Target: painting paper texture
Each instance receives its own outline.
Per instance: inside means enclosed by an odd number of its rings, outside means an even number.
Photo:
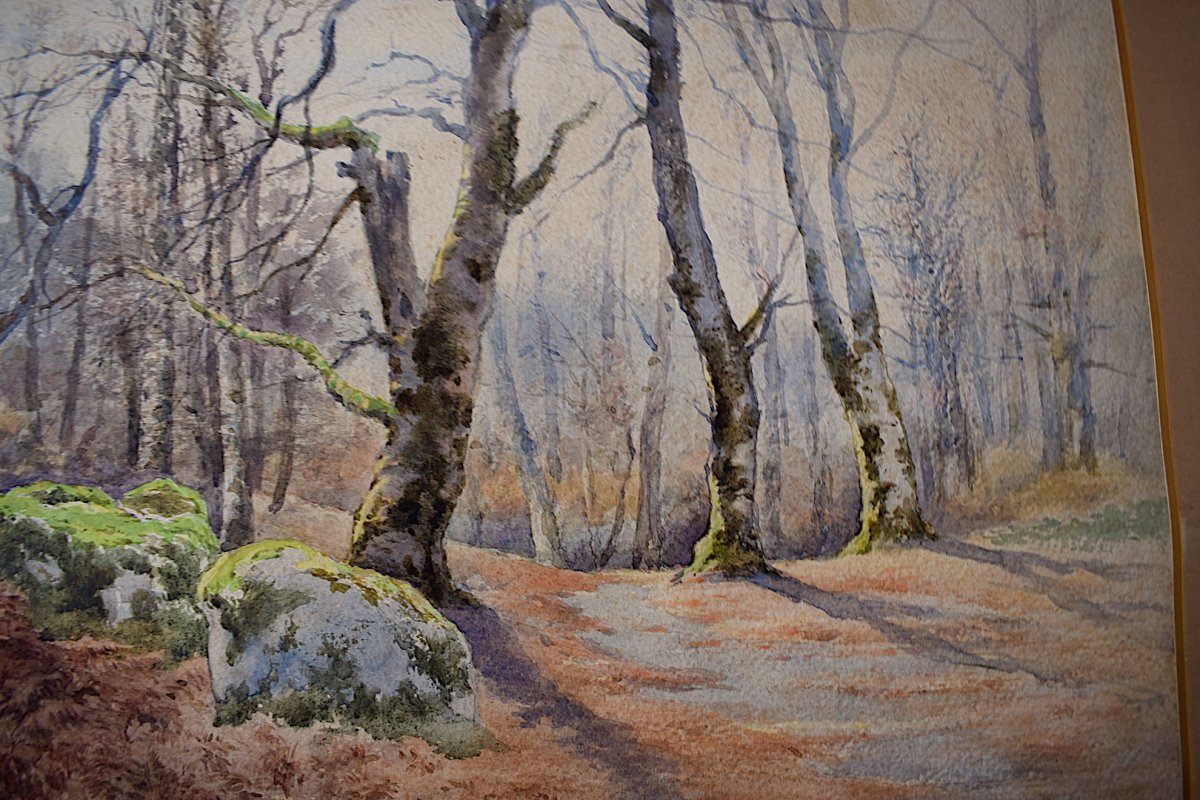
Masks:
[[[12,0],[0,11],[0,795],[11,798],[1103,798],[1168,798],[1182,795],[1172,551],[1145,269],[1114,17],[1105,0]]]

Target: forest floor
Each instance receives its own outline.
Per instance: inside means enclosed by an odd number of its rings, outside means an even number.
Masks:
[[[1118,540],[1085,548],[1033,534],[979,535],[855,558],[777,563],[778,574],[747,580],[689,580],[673,584],[671,572],[564,572],[495,552],[452,545],[453,573],[483,604],[448,613],[469,638],[479,672],[480,715],[501,744],[471,759],[447,760],[422,741],[389,742],[319,729],[288,729],[259,716],[239,727],[212,728],[213,704],[203,659],[162,670],[153,654],[137,654],[105,641],[43,642],[28,626],[19,594],[0,593],[0,794],[7,797],[284,798],[654,798],[1167,798],[1180,793],[1172,612],[1162,593],[1172,584],[1167,542]]]

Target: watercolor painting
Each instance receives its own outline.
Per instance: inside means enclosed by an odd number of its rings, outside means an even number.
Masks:
[[[1159,426],[1153,340],[1116,28],[1108,0],[11,0],[0,9],[0,789],[5,798],[1167,798],[1182,794],[1171,530]]]

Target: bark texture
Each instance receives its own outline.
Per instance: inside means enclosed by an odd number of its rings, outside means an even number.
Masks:
[[[696,180],[688,158],[688,147],[680,101],[682,84],[675,13],[672,0],[647,0],[649,72],[646,121],[652,149],[654,183],[659,202],[659,214],[671,249],[674,267],[668,280],[689,323],[701,355],[712,407],[708,473],[711,507],[708,530],[696,546],[691,571],[716,570],[730,574],[750,574],[766,567],[756,527],[755,486],[757,436],[760,416],[746,336],[733,319],[720,281],[712,245],[705,229]]]
[[[452,224],[436,257],[421,312],[408,344],[393,330],[392,392],[400,416],[389,425],[389,439],[377,464],[375,479],[356,514],[351,550],[353,563],[414,582],[434,603],[447,603],[456,594],[446,562],[443,536],[465,484],[464,464],[472,421],[482,335],[494,302],[496,272],[511,218],[521,212],[550,181],[565,135],[587,115],[581,115],[557,127],[546,156],[528,176],[518,180],[516,169],[518,117],[511,94],[517,55],[530,26],[531,0],[497,0],[483,10],[467,0],[459,0],[457,9],[471,37],[471,67],[464,93],[465,141],[462,178]],[[398,273],[395,264],[376,261],[376,268]]]
[[[831,22],[819,0],[808,0],[809,29],[816,57],[814,74],[825,98],[830,135],[828,167],[829,190],[839,252],[846,284],[851,330],[846,330],[829,284],[826,250],[800,166],[798,131],[788,92],[783,54],[769,18],[756,13],[756,25],[766,46],[769,68],[758,57],[732,5],[724,11],[747,67],[775,119],[785,185],[795,223],[804,240],[806,277],[815,327],[821,342],[822,357],[849,425],[858,467],[861,503],[859,531],[842,552],[863,554],[880,542],[930,538],[934,534],[923,518],[917,493],[911,450],[882,347],[878,309],[849,190],[850,155],[854,136],[854,102],[840,59],[846,33]]]

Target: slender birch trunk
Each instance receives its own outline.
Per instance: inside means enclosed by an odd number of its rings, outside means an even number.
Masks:
[[[558,567],[565,567],[554,498],[538,458],[538,447],[530,432],[521,406],[513,372],[503,314],[497,309],[490,322],[490,343],[497,383],[498,406],[514,434],[514,452],[519,480],[528,503],[535,558],[538,562]]]
[[[672,269],[672,254],[664,236],[660,245],[660,262],[654,333],[655,350],[650,360],[645,401],[639,435],[639,497],[632,555],[633,569],[661,567],[664,532],[662,518],[662,432],[669,391],[671,348],[672,307],[676,302],[667,279]]]

